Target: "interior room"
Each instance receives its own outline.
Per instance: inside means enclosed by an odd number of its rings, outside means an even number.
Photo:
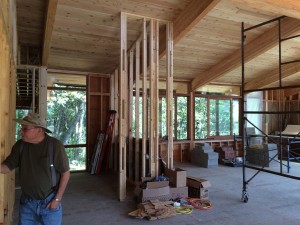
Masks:
[[[3,162],[10,153],[15,142],[21,138],[19,125],[13,119],[21,118],[34,111],[47,121],[47,128],[52,131],[52,135],[63,143],[70,167],[71,177],[63,198],[63,225],[90,224],[142,224],[154,219],[156,224],[197,224],[201,223],[222,224],[299,224],[298,184],[300,177],[300,103],[300,49],[300,3],[296,1],[280,0],[157,0],[153,1],[131,0],[75,0],[2,0],[0,4],[0,144],[0,161]],[[22,190],[18,170],[0,175],[0,220],[0,225],[18,224],[19,203]],[[164,206],[167,214],[155,208],[155,216],[147,212],[148,204]],[[189,206],[180,211],[176,206],[185,206],[185,200]]]

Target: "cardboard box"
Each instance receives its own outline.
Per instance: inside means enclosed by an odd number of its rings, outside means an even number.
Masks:
[[[184,197],[188,197],[188,187],[186,186],[184,187],[170,187],[170,198],[175,200],[176,199]]]
[[[170,191],[170,187],[168,186],[159,188],[151,189],[141,189],[141,188],[137,186],[134,191],[134,193],[137,197],[137,201],[140,202],[145,202],[150,200],[154,200],[156,199],[162,201],[167,201],[171,199]]]
[[[188,197],[195,198],[199,198],[208,200],[209,198],[209,192],[208,188],[212,186],[211,185],[209,181],[205,179],[194,177],[189,177],[191,176],[187,177],[188,195]]]
[[[142,182],[149,181],[146,184],[146,188],[150,189],[154,189],[158,188],[165,187],[169,186],[169,181],[150,181],[154,179],[150,177],[143,177],[141,178]]]
[[[187,186],[186,183],[187,176],[187,172],[186,171],[179,168],[176,168],[173,170],[166,168],[165,169],[165,176],[169,178],[170,186],[177,187],[183,187]]]

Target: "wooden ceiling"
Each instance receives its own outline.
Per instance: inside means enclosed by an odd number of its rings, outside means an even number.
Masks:
[[[288,16],[282,20],[281,31],[283,37],[300,34],[300,1],[288,0],[154,0],[150,1],[136,0],[53,0],[46,1],[36,0],[17,0],[18,30],[19,44],[38,47],[42,48],[42,64],[52,70],[71,71],[91,73],[111,74],[119,63],[120,35],[120,12],[124,12],[151,18],[174,22],[174,80],[182,80],[194,90],[218,92],[236,92],[241,82],[241,25],[243,21],[246,28],[259,24],[284,15]],[[246,73],[245,81],[247,89],[268,87],[278,85],[278,23],[274,22],[250,31],[246,33],[245,51]],[[299,37],[282,43],[282,61],[291,61],[300,59]],[[300,67],[299,62],[283,65],[283,84],[288,85],[300,84]],[[139,35],[140,20],[132,19],[128,25],[128,36],[129,42],[135,41]],[[165,67],[162,63],[161,71]],[[180,88],[180,85],[174,86]]]

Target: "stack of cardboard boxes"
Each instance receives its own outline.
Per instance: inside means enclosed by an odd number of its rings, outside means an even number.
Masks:
[[[165,169],[165,177],[169,180],[165,181],[157,181],[153,178],[148,177],[142,178],[142,184],[144,184],[144,188],[140,186],[142,185],[138,185],[135,190],[135,194],[138,198],[138,202],[145,202],[151,200],[158,200],[162,201],[175,200],[181,198],[185,198],[189,197],[194,198],[199,198],[208,200],[209,198],[208,189],[211,185],[209,181],[201,178],[187,176],[186,171],[179,168],[173,170],[169,169]]]

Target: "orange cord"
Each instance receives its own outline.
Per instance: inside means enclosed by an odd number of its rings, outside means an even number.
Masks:
[[[207,210],[211,208],[212,208],[212,203],[211,205],[210,201],[201,199],[199,198],[189,198],[188,200],[191,205],[195,208],[203,210]]]

